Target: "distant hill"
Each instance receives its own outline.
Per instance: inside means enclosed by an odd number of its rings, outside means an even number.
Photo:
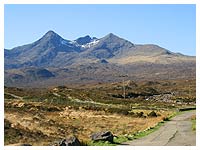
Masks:
[[[187,56],[179,53],[175,53],[153,44],[148,44],[144,45],[134,44],[129,41],[119,37],[111,33],[102,38],[90,37],[89,35],[72,40],[66,40],[53,31],[48,31],[43,37],[33,43],[17,47],[10,50],[4,49],[5,67],[5,84],[8,86],[36,86],[41,83],[44,86],[63,84],[72,84],[76,83],[81,84],[93,82],[111,82],[117,80],[121,80],[118,76],[121,74],[129,74],[129,77],[136,80],[153,79],[159,79],[157,78],[165,79],[170,77],[177,78],[182,78],[195,77],[196,65],[196,58],[193,56]]]

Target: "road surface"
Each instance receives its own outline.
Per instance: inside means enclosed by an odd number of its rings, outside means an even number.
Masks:
[[[171,119],[171,121],[167,122],[156,131],[142,138],[131,141],[124,143],[123,144],[123,145],[138,146],[195,146],[196,144],[196,132],[194,131],[192,131],[192,127],[191,116],[197,113],[195,112],[197,111],[187,111],[182,114],[178,115]]]

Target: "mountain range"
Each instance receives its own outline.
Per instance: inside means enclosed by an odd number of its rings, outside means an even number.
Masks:
[[[67,84],[78,84],[106,82],[112,82],[121,80],[120,75],[124,74],[128,74],[130,79],[135,80],[161,79],[172,78],[182,78],[195,77],[196,65],[196,58],[193,56],[187,56],[179,53],[175,53],[168,50],[157,45],[149,44],[134,44],[129,41],[119,37],[111,33],[101,38],[91,37],[89,35],[72,40],[68,40],[63,38],[53,31],[48,31],[45,35],[38,40],[30,44],[16,47],[10,50],[4,48],[5,86],[45,86]]]

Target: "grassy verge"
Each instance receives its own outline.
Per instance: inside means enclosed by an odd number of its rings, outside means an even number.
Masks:
[[[88,146],[111,146],[120,145],[122,143],[132,140],[136,139],[141,138],[148,135],[153,132],[159,129],[164,123],[164,121],[161,122],[160,122],[154,127],[150,127],[150,128],[132,135],[123,135],[116,137],[114,137],[114,142],[112,143],[106,141],[106,142],[101,141],[99,142],[92,142],[92,141],[88,143]]]
[[[90,146],[115,146],[118,144],[114,143],[111,143],[107,141],[105,143],[104,141],[94,142],[90,141],[92,142],[88,142],[87,145]]]
[[[164,121],[160,122],[154,127],[151,127],[145,131],[144,131],[137,133],[134,137],[133,135],[133,139],[136,139],[141,138],[150,134],[159,129],[164,123]]]
[[[194,116],[191,118],[192,124],[192,130],[195,131],[196,131],[196,116]]]

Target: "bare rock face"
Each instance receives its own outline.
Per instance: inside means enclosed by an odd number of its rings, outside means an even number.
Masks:
[[[92,134],[91,137],[93,141],[108,141],[112,143],[113,143],[113,137],[114,137],[112,133],[110,131],[106,131],[104,132],[100,132]]]
[[[71,138],[61,140],[59,143],[59,146],[81,146],[81,144],[79,140],[77,139],[79,138],[73,137],[69,137]]]

